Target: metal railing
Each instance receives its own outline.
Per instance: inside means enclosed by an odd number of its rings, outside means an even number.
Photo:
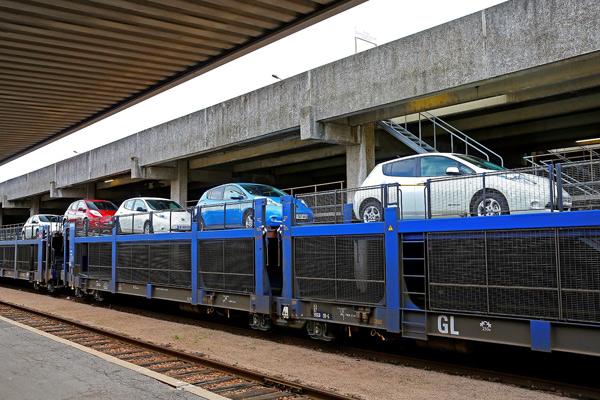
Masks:
[[[141,212],[121,215],[111,218],[117,229],[117,234],[142,234],[163,233],[183,231],[187,231],[191,230],[191,225],[192,221],[190,209],[172,209],[168,210],[162,210],[147,212]]]

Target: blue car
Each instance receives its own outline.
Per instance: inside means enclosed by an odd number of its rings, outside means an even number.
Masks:
[[[282,212],[281,197],[289,195],[281,190],[271,186],[251,183],[239,183],[235,184],[225,184],[214,188],[205,192],[196,205],[201,206],[200,217],[201,228],[228,228],[241,227],[250,228],[254,227],[253,199],[266,198],[266,217],[265,226],[277,226],[281,224],[282,218]],[[296,200],[296,222],[311,222],[313,218],[313,211],[301,200]]]

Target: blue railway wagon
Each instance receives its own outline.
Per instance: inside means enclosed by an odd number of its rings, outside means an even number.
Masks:
[[[306,329],[311,337],[326,340],[361,329],[368,329],[381,335],[395,335],[428,343],[438,340],[465,340],[522,346],[541,351],[563,351],[600,356],[600,211],[592,211],[401,221],[397,207],[385,208],[383,222],[351,223],[351,218],[342,218],[338,224],[294,225],[293,198],[283,200],[283,222],[277,231],[268,230],[264,225],[265,201],[260,199],[254,205],[256,219],[254,228],[201,231],[195,209],[191,231],[155,234],[123,235],[113,229],[108,236],[80,236],[74,226],[66,225],[66,256],[62,259],[43,257],[49,244],[42,237],[26,241],[4,240],[0,242],[0,276],[73,288],[77,294],[89,293],[100,299],[108,292],[174,301],[189,309],[211,311],[216,309],[248,312],[251,327],[263,330],[275,325]],[[29,246],[28,271],[20,271],[17,263],[20,246]]]

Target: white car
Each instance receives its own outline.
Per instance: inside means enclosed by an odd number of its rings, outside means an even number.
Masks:
[[[353,206],[355,216],[365,222],[379,221],[383,219],[382,198],[387,195],[388,205],[393,206],[400,197],[402,219],[426,219],[426,211],[430,206],[432,217],[499,215],[550,211],[550,182],[548,178],[527,173],[509,170],[485,160],[469,155],[449,153],[427,153],[397,159],[378,164],[372,171],[355,194]],[[568,192],[562,191],[563,209],[568,210],[571,206],[571,199]],[[430,189],[431,199],[427,198],[426,182],[431,179]],[[557,209],[556,185],[554,184],[554,198],[553,207]],[[389,186],[384,189],[380,185],[397,184],[397,187]],[[484,200],[484,178],[485,180],[485,203]]]
[[[152,233],[191,230],[191,217],[190,212],[182,207],[176,202],[169,199],[149,197],[138,197],[129,199],[123,202],[114,216],[118,216],[118,228],[121,233]],[[152,223],[149,222],[152,217]]]
[[[22,229],[21,234],[21,239],[37,238],[39,231],[41,231],[43,227],[53,232],[58,231],[60,232],[61,228],[60,216],[56,215],[46,214],[38,214],[32,216],[27,220]]]

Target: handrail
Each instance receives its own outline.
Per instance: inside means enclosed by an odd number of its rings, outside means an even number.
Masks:
[[[466,147],[466,154],[468,154],[468,148],[470,146],[485,156],[488,162],[490,161],[488,152],[497,157],[500,161],[500,165],[504,167],[503,159],[501,156],[477,141],[471,138],[463,132],[459,130],[445,121],[429,112],[419,112],[419,130],[421,130],[421,120],[420,116],[422,115],[434,125],[434,129],[436,125],[443,129],[453,137],[455,137],[465,143]],[[435,130],[434,132],[434,142],[435,140]],[[464,137],[460,137],[458,134],[462,135]]]

